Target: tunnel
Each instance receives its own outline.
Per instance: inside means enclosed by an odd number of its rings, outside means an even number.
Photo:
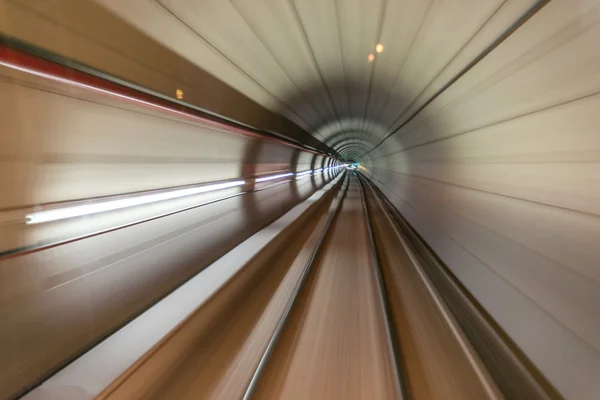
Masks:
[[[0,399],[321,399],[600,399],[600,0],[0,0]]]

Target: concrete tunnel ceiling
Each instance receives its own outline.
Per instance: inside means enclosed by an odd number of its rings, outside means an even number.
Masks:
[[[176,88],[182,87],[188,102],[263,129],[274,130],[315,147],[324,144],[336,150],[340,157],[357,162],[521,351],[565,398],[593,398],[600,390],[600,381],[592,371],[600,371],[599,259],[595,237],[600,237],[600,162],[600,113],[600,45],[600,0],[592,0],[176,0],[100,0],[57,4],[43,11],[39,2],[24,0],[0,4],[25,4],[39,13],[54,11],[54,25],[69,24],[69,32],[83,32],[95,40],[77,42],[74,33],[64,42],[42,29],[42,20],[30,32],[47,32],[40,37],[28,36],[24,26],[14,24],[12,35],[174,98]],[[227,89],[231,87],[248,99],[228,106],[226,100],[237,95]],[[110,63],[117,53],[135,60]],[[383,52],[375,53],[378,42],[384,46]],[[252,149],[249,160],[261,151]],[[82,51],[97,44],[95,51]],[[208,80],[216,76],[220,85]]]
[[[100,3],[188,59],[193,60],[192,52],[202,52],[204,56],[201,67],[265,107],[287,118],[322,142],[340,151],[340,157],[357,159],[367,166],[374,155],[371,151],[386,137],[395,132],[424,104],[534,7],[539,1],[426,1],[372,0],[324,1],[320,0],[296,1],[205,1],[185,0],[135,1],[101,0]],[[224,58],[233,66],[229,69],[212,67],[211,57]],[[378,44],[383,46],[383,52],[375,51]]]

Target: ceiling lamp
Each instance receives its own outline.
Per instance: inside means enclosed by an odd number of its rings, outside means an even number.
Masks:
[[[375,50],[376,48],[376,52],[379,53],[383,52],[384,48],[385,47],[381,44],[377,44]]]

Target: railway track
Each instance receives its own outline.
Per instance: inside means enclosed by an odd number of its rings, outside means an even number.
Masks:
[[[306,215],[252,260],[226,285],[101,394],[102,399],[309,399],[498,399],[504,396],[404,238],[383,201],[370,185],[356,174],[348,172],[346,177]]]

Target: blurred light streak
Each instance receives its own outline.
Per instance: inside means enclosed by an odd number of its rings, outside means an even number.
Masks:
[[[172,199],[208,192],[239,186],[245,184],[245,180],[237,180],[237,181],[218,183],[191,188],[174,190],[160,193],[143,195],[121,199],[105,201],[97,203],[47,210],[36,212],[26,215],[26,223],[30,225],[66,219],[105,212]]]
[[[264,177],[259,178],[255,179],[255,182],[261,182],[268,181],[272,180],[289,176],[293,175],[293,173],[289,172],[291,173],[287,173],[275,175]]]
[[[236,181],[219,183],[190,188],[173,190],[160,193],[142,195],[121,199],[95,202],[95,203],[45,210],[31,213],[26,215],[26,224],[30,225],[61,220],[111,211],[167,200],[208,192],[244,185],[245,180],[238,180]],[[303,171],[296,174],[298,178],[309,176],[312,174],[322,173],[343,167],[342,165]],[[264,182],[295,175],[290,171],[289,173],[280,174],[262,177],[255,179],[255,182]]]
[[[297,177],[308,175],[309,175],[314,171],[310,170],[306,170],[308,171],[304,171],[296,174]]]

